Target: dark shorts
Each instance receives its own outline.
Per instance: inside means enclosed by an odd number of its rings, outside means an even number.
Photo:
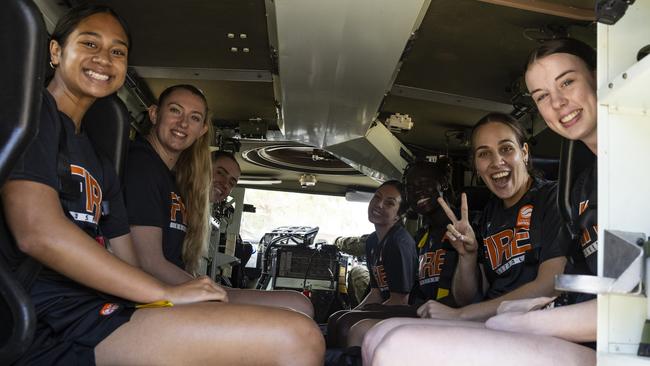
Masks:
[[[84,287],[59,281],[38,279],[31,288],[31,293],[37,316],[37,326],[34,341],[26,353],[16,364],[21,365],[95,365],[94,347],[119,327],[129,321],[135,309],[132,303],[119,299],[111,298]]]

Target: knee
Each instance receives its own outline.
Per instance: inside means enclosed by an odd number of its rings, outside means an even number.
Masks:
[[[390,318],[381,321],[371,328],[368,333],[369,336],[378,337],[382,336],[392,329],[398,326],[403,325],[404,320],[401,318]]]
[[[312,303],[310,299],[301,293],[298,292],[294,292],[294,298],[296,299],[295,302],[299,308],[300,309],[295,309],[302,312],[309,317],[313,319],[314,315],[314,308]]]
[[[381,321],[366,331],[361,341],[362,345],[362,351],[364,359],[371,360],[377,346],[383,339],[386,334],[391,330],[401,325],[400,321],[396,319],[387,319]]]
[[[350,327],[348,334],[347,341],[347,347],[357,346],[361,346],[365,335],[370,327],[371,327],[373,323],[371,323],[367,320],[363,320],[356,323]]]
[[[285,327],[285,336],[292,349],[286,354],[294,359],[313,360],[317,365],[319,361],[322,365],[325,349],[325,341],[320,329],[313,320],[301,314],[291,314],[290,319],[287,319],[287,327]],[[294,357],[298,354],[298,358]],[[305,364],[312,364],[310,362]]]
[[[296,291],[284,291],[282,293],[285,299],[284,303],[293,310],[298,311],[306,315],[312,319],[314,315],[314,309],[310,299],[301,293]]]
[[[404,339],[409,335],[408,326],[402,326],[391,329],[388,333],[384,334],[380,341],[369,356],[370,365],[394,365],[397,360],[405,361],[402,352],[409,349],[409,347],[404,345],[408,345],[408,341],[405,343]]]

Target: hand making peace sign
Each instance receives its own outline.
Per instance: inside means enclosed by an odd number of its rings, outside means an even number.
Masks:
[[[471,255],[476,254],[478,245],[473,229],[469,223],[467,197],[464,192],[461,197],[461,216],[460,221],[441,196],[437,200],[437,201],[446,213],[447,217],[451,220],[451,224],[447,224],[447,230],[446,234],[454,248],[457,250],[460,256]]]

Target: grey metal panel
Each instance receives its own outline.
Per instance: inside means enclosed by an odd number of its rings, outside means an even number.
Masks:
[[[310,0],[275,0],[266,4],[274,8],[268,14],[276,17],[267,24],[276,24],[276,33],[270,31],[271,45],[278,50],[280,88],[278,98],[282,106],[283,130],[286,138],[319,147],[332,145],[363,136],[377,112],[383,97],[391,87],[405,46],[412,33],[419,26],[431,0],[330,0],[326,1]]]
[[[438,91],[418,88],[395,84],[392,88],[390,92],[394,95],[410,98],[435,102],[445,104],[487,111],[496,111],[506,113],[510,113],[513,109],[513,105],[490,100],[465,96]]]
[[[267,70],[233,69],[202,68],[167,67],[145,66],[130,66],[135,70],[139,76],[144,78],[202,80],[244,81],[257,82],[272,82],[271,72]]]
[[[364,137],[353,139],[334,145],[329,146],[325,149],[340,159],[367,176],[378,181],[384,181],[390,179],[400,179],[408,162],[401,155],[412,156],[412,154],[383,124],[378,123],[368,130]]]

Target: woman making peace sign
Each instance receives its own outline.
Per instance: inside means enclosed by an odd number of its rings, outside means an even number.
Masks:
[[[484,320],[493,315],[502,301],[530,297],[553,295],[554,276],[563,272],[569,240],[560,235],[561,220],[555,207],[556,184],[533,176],[528,172],[529,154],[522,128],[508,115],[494,113],[486,116],[475,125],[472,136],[473,159],[476,170],[494,196],[487,204],[482,214],[477,236],[468,221],[466,196],[462,195],[461,218],[457,218],[444,202],[440,202],[452,222],[448,227],[449,240],[459,253],[459,261],[452,288],[455,298],[459,304],[469,304],[479,292],[484,301],[457,309],[448,308],[438,303],[430,302],[422,306],[418,312],[421,317],[444,319]],[[480,269],[475,265],[478,261]]]
[[[457,217],[442,199],[438,200],[451,221],[447,228],[447,234],[459,257],[452,286],[452,292],[457,303],[466,306],[453,308],[435,301],[429,301],[418,309],[419,317],[437,319],[425,321],[414,319],[390,319],[375,326],[365,338],[363,345],[364,361],[371,361],[376,347],[387,332],[398,326],[408,324],[444,326],[460,326],[485,327],[482,323],[461,321],[483,321],[497,313],[497,309],[503,301],[554,295],[554,276],[564,271],[570,238],[559,235],[562,223],[556,208],[556,183],[532,176],[528,170],[530,157],[523,130],[512,117],[499,113],[490,113],[475,125],[471,137],[474,167],[493,195],[484,210],[476,234],[469,222],[467,198],[463,193],[461,205],[461,218]],[[481,302],[469,304],[478,297]]]

